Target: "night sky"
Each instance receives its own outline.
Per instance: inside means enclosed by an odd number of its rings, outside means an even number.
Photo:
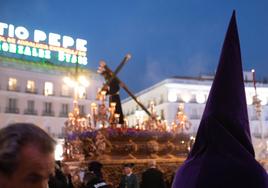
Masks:
[[[168,77],[177,76],[198,76],[202,74],[210,74],[215,72],[221,48],[230,17],[234,8],[237,12],[237,19],[240,38],[243,64],[246,71],[255,68],[259,79],[268,75],[268,1],[262,0],[255,1],[243,0],[232,1],[206,0],[78,0],[74,1],[60,0],[0,0],[0,22],[23,26],[30,30],[39,29],[47,33],[51,32],[88,40],[88,67],[97,71],[99,60],[105,60],[113,70],[128,52],[132,54],[132,58],[119,74],[120,78],[125,82],[132,91],[137,92]]]

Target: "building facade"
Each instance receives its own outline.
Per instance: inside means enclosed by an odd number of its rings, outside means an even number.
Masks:
[[[20,122],[27,122],[36,124],[46,130],[55,137],[62,137],[64,132],[64,123],[66,122],[68,115],[73,109],[73,104],[74,88],[69,84],[64,81],[64,77],[70,79],[75,76],[75,67],[56,66],[48,62],[36,62],[26,61],[21,59],[9,58],[0,56],[0,128],[11,123]],[[90,111],[90,104],[95,101],[97,90],[101,87],[103,80],[96,72],[79,67],[78,70],[79,75],[83,75],[89,82],[89,86],[79,88],[78,99],[79,97],[78,103],[81,114],[88,114]]]
[[[185,77],[176,77],[164,80],[136,94],[137,99],[149,109],[151,101],[154,101],[156,113],[161,117],[165,119],[169,126],[174,121],[178,110],[179,104],[183,104],[185,113],[191,123],[190,129],[185,131],[187,131],[194,136],[196,134],[205,106],[213,79],[213,76],[204,76],[199,78]],[[268,99],[268,84],[261,83],[257,83],[257,91],[258,97],[261,101],[261,121],[257,116],[255,108],[253,104],[253,97],[255,94],[251,72],[245,72],[244,74],[246,95],[248,107],[248,112],[252,136],[261,137],[262,133],[264,138],[268,136],[268,107],[267,103]],[[126,98],[122,103],[124,114],[130,126],[135,126],[136,123],[147,116],[135,102],[135,101],[130,98]]]

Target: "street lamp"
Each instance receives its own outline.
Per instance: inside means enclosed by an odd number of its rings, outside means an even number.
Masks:
[[[253,69],[250,71],[252,72],[253,80],[253,84],[255,92],[255,95],[253,97],[253,104],[255,108],[256,112],[257,118],[259,121],[260,129],[261,143],[260,150],[260,156],[258,156],[262,158],[266,157],[267,152],[266,151],[267,145],[264,139],[264,132],[262,118],[262,106],[261,102],[262,102],[259,98],[257,94],[256,81],[255,74],[255,70]]]

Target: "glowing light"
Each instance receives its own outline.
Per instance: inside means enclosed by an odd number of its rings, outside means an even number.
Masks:
[[[25,27],[20,26],[15,28],[15,33],[16,37],[22,40],[26,40],[29,36],[29,32],[28,31]]]
[[[72,47],[74,45],[74,41],[72,37],[67,36],[63,36],[63,47],[65,48]]]
[[[41,30],[34,30],[33,33],[29,32],[30,30],[22,26],[15,26],[11,24],[3,23],[0,22],[0,36],[2,43],[0,43],[0,50],[5,52],[16,53],[23,55],[36,57],[50,59],[52,55],[58,57],[58,61],[70,63],[78,63],[82,65],[88,64],[86,55],[87,49],[87,41],[79,38],[75,39],[69,36],[62,35],[55,33],[46,33]],[[31,39],[32,37],[33,41],[27,41]]]
[[[175,91],[169,91],[168,94],[168,101],[171,102],[176,102],[177,100],[177,95]]]
[[[61,36],[59,34],[53,33],[49,33],[49,44],[55,46],[60,46],[60,40]]]
[[[63,160],[63,146],[61,144],[57,144],[55,148],[55,157],[54,155],[55,159],[56,160]]]
[[[47,37],[45,32],[44,32],[40,30],[34,30],[34,41],[38,43],[38,42],[45,41]]]
[[[205,95],[201,93],[197,93],[199,94],[196,94],[196,102],[200,104],[201,104],[205,103],[206,99],[205,100]]]
[[[81,86],[78,86],[77,89],[78,93],[78,97],[82,99],[83,98],[85,98],[86,92],[85,87]]]
[[[247,93],[246,98],[247,105],[252,105],[253,103],[253,96],[248,94]]]
[[[82,39],[77,38],[79,39],[76,39],[76,49],[80,51],[85,51],[86,53],[87,49],[86,47],[87,41]]]
[[[75,87],[76,86],[76,82],[72,80],[72,79],[68,77],[64,77],[63,80],[64,83],[70,87]]]
[[[192,136],[191,135],[190,140],[195,140],[195,138],[196,137]]]
[[[0,35],[2,35],[3,37],[4,33],[4,29],[7,29],[8,28],[8,24],[4,23],[1,23],[0,21]]]
[[[89,81],[84,77],[86,76],[79,76],[78,80],[80,84],[81,84],[85,87],[88,87],[89,85]]]
[[[9,49],[8,43],[3,43],[2,46],[3,51],[7,52]]]
[[[45,96],[52,95],[53,95],[53,83],[51,82],[45,82],[44,90],[44,94]]]
[[[190,94],[185,93],[181,95],[182,99],[185,103],[188,103],[189,102],[191,98]]]

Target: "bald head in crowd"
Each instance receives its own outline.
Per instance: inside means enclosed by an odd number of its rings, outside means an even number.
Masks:
[[[156,168],[156,161],[154,160],[149,160],[148,163],[148,167],[151,168]]]
[[[54,172],[54,147],[56,143],[46,132],[37,126],[32,124],[24,123],[16,123],[0,129],[0,188],[47,188],[49,176]]]

